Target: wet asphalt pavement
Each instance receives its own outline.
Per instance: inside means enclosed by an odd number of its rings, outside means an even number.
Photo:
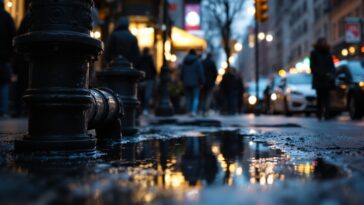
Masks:
[[[227,117],[215,116],[208,118],[177,117],[172,119],[158,118],[142,119],[140,132],[137,136],[125,137],[120,141],[114,141],[99,143],[95,152],[85,153],[73,153],[65,159],[63,153],[49,153],[42,155],[13,153],[13,141],[21,138],[26,131],[26,119],[0,121],[0,204],[94,204],[98,205],[111,204],[225,204],[321,204],[325,205],[348,204],[364,204],[364,121],[351,121],[345,115],[335,120],[320,122],[314,118],[271,116],[261,116],[245,115]]]

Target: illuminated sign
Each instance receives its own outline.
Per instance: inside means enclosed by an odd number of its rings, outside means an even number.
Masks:
[[[362,36],[361,28],[361,24],[360,19],[356,18],[347,18],[345,21],[345,39],[346,43],[360,43],[361,41],[361,34]]]
[[[200,30],[200,5],[198,4],[186,4],[185,9],[185,29],[188,30]]]

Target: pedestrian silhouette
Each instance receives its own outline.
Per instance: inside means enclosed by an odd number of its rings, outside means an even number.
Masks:
[[[10,64],[13,54],[12,40],[15,34],[15,26],[12,18],[8,12],[4,8],[4,1],[0,0],[0,117],[8,116],[9,112],[9,90],[11,79],[11,68]]]
[[[331,53],[330,52],[330,48],[325,38],[319,38],[315,44],[310,56],[310,65],[312,72],[313,78],[312,83],[312,87],[316,90],[317,98],[317,116],[320,121],[323,118],[327,119],[329,116],[329,94],[331,90],[335,88],[335,69]]]
[[[183,62],[181,74],[181,78],[184,86],[184,90],[186,97],[187,110],[192,116],[196,115],[198,110],[199,100],[200,87],[204,84],[205,80],[204,72],[202,64],[198,58],[195,50],[191,49],[188,54],[185,58]]]
[[[238,112],[239,104],[239,97],[241,97],[242,91],[242,86],[241,78],[238,77],[234,70],[234,68],[227,68],[226,70],[225,68],[225,73],[220,84],[220,87],[222,94],[226,100],[227,104],[224,106],[226,106],[224,110],[227,111],[228,114],[233,115],[237,113]]]
[[[137,38],[128,30],[129,25],[129,21],[127,17],[121,17],[119,20],[115,30],[114,30],[110,36],[105,49],[105,59],[107,64],[109,62],[118,56],[121,55],[127,59],[129,61],[135,66],[137,65],[137,60],[139,59],[140,55]]]
[[[150,53],[150,49],[148,48],[144,48],[142,52],[142,54],[138,62],[137,68],[142,71],[145,72],[145,76],[144,80],[140,82],[140,86],[143,94],[143,100],[142,98],[143,106],[143,113],[144,115],[148,115],[150,111],[150,103],[153,93],[154,86],[155,80],[157,73],[156,68],[154,64],[152,56]]]
[[[209,110],[211,105],[212,97],[212,92],[215,85],[215,83],[217,76],[218,75],[216,66],[212,58],[212,54],[208,53],[206,57],[203,61],[202,63],[204,70],[205,78],[205,82],[203,86],[202,93],[202,112],[204,116]]]

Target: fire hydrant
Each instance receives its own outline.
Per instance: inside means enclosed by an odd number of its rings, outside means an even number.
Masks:
[[[131,63],[127,61],[124,57],[118,56],[109,64],[107,68],[97,74],[98,81],[102,86],[110,88],[116,92],[120,97],[123,103],[125,115],[122,121],[122,134],[128,136],[136,134],[139,131],[136,127],[136,119],[137,109],[140,103],[137,98],[137,90],[138,86],[137,82],[145,76],[144,72],[134,69]]]
[[[15,143],[15,150],[91,150],[95,148],[96,139],[87,134],[88,124],[87,110],[92,107],[93,99],[88,88],[87,75],[90,63],[97,58],[103,47],[102,43],[89,35],[92,27],[91,9],[93,5],[93,0],[68,0],[56,1],[32,0],[30,12],[32,24],[29,32],[15,38],[14,45],[17,51],[23,53],[29,61],[29,87],[25,94],[24,99],[29,109],[28,130],[28,135],[22,140]]]

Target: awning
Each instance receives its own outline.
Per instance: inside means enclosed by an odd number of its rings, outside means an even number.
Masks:
[[[206,47],[206,41],[203,39],[199,37],[193,35],[184,30],[177,27],[172,27],[172,50],[175,51],[187,51],[191,49],[200,50],[204,50]]]

